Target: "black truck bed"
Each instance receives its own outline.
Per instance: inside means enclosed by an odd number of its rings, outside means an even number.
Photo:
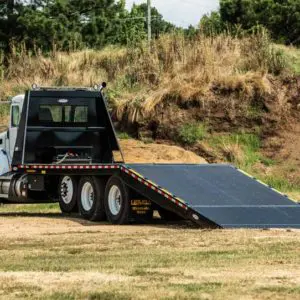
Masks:
[[[242,172],[232,166],[225,165],[151,165],[131,164],[125,166],[130,170],[134,172],[137,176],[142,177],[147,181],[155,184],[158,188],[168,191],[174,199],[177,199],[202,219],[208,220],[220,227],[225,228],[284,228],[289,227],[300,228],[300,205],[290,200],[285,196]]]

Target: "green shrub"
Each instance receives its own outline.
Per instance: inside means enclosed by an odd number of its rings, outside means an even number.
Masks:
[[[178,141],[183,144],[188,145],[192,145],[199,141],[204,139],[207,135],[207,127],[205,124],[199,123],[193,123],[191,124],[186,124],[181,127],[180,128],[178,134]]]
[[[117,137],[120,139],[127,140],[131,138],[129,134],[125,132],[117,132]]]

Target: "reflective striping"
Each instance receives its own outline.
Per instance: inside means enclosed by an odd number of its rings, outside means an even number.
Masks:
[[[163,196],[167,199],[171,201],[178,206],[188,211],[188,207],[183,200],[172,195],[167,191],[163,189],[151,181],[147,179],[140,174],[135,171],[134,171],[123,166],[119,168],[124,172],[129,175],[133,178],[146,186],[159,194]]]
[[[54,170],[73,170],[75,169],[86,170],[113,169],[120,169],[120,166],[118,165],[19,165],[18,168],[21,169],[29,169],[33,170],[38,169],[42,169],[49,170],[47,169]]]

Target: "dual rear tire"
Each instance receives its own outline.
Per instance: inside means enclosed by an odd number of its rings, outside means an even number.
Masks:
[[[81,177],[79,181],[73,176],[62,176],[59,181],[59,204],[62,212],[65,213],[79,212],[83,218],[92,221],[102,221],[107,220],[113,224],[126,224],[129,222],[130,212],[130,193],[129,189],[118,176],[112,176],[106,183],[106,180],[102,178],[93,176],[87,176]]]
[[[85,176],[80,179],[78,187],[78,198],[77,196],[78,202],[79,212],[81,216],[85,219],[92,221],[103,221],[106,219],[104,207],[104,198],[105,182],[102,178],[98,178],[93,176]]]

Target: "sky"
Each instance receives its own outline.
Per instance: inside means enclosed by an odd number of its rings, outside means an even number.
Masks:
[[[219,0],[152,0],[152,6],[156,7],[163,16],[165,20],[172,22],[172,23],[182,27],[187,27],[191,24],[192,25],[197,25],[203,15],[217,9],[219,4]],[[147,0],[126,0],[126,5],[127,9],[130,9],[134,3],[138,4],[147,2]]]

